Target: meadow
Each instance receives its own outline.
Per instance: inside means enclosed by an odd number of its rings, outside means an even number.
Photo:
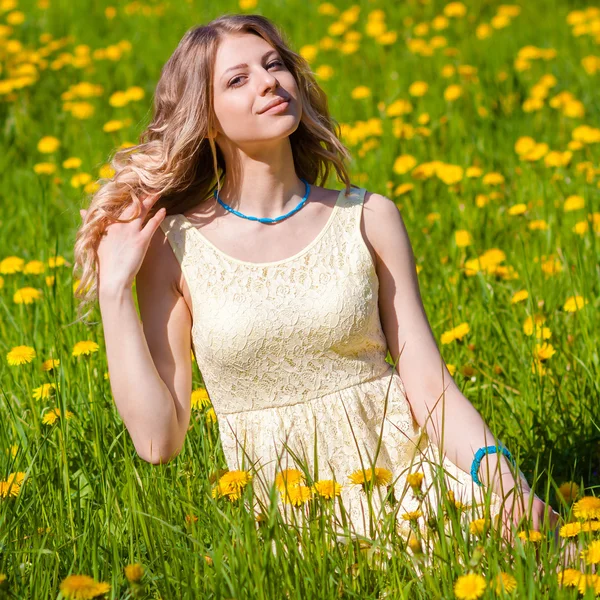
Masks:
[[[599,341],[600,241],[600,9],[586,3],[557,0],[503,4],[494,0],[465,2],[366,0],[356,3],[285,0],[107,2],[103,0],[0,0],[0,529],[0,598],[266,598],[371,599],[590,598],[600,594],[600,478]],[[311,518],[308,530],[285,526],[274,510],[258,522],[248,507],[253,483],[245,473],[226,473],[215,413],[194,362],[191,424],[182,453],[167,465],[150,465],[139,458],[112,400],[99,309],[88,324],[76,321],[77,274],[72,270],[74,235],[99,180],[112,175],[109,159],[116,148],[134,144],[151,115],[153,90],[163,65],[187,29],[227,12],[260,13],[274,20],[288,37],[291,47],[309,61],[352,156],[352,182],[396,201],[413,244],[423,302],[444,359],[461,389],[513,454],[538,495],[558,509],[563,519],[558,540],[524,528],[510,545],[446,494],[436,516],[398,515],[413,531],[407,539],[386,529],[375,540],[344,543],[332,536],[329,516],[338,488],[328,485],[301,486],[287,500],[291,510]],[[349,479],[342,484],[385,489],[386,472],[372,482]],[[418,473],[408,493],[420,495]],[[333,177],[326,186],[341,189]]]

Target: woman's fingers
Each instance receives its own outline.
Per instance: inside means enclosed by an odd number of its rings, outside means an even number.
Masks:
[[[163,207],[158,210],[155,214],[148,222],[142,230],[142,234],[146,236],[148,243],[160,225],[161,222],[163,221],[166,214],[166,209]]]

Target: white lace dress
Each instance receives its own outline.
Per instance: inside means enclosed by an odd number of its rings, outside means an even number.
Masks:
[[[309,467],[313,481],[334,479],[342,485],[341,498],[354,535],[373,536],[365,491],[349,480],[350,473],[376,465],[392,472],[396,499],[401,499],[398,522],[399,530],[406,532],[409,525],[399,516],[418,507],[410,492],[403,495],[408,471],[425,471],[424,488],[431,478],[430,464],[411,466],[413,457],[437,460],[426,437],[413,418],[399,374],[386,362],[387,346],[378,311],[378,279],[374,263],[359,229],[365,189],[353,188],[348,196],[341,190],[330,218],[316,238],[295,256],[268,263],[254,263],[236,259],[219,250],[183,214],[168,215],[161,225],[179,262],[191,294],[194,320],[192,330],[194,354],[217,418],[223,450],[229,469],[251,469],[255,494],[267,507],[269,490],[279,470],[302,467],[293,459],[296,455]],[[463,503],[473,502],[480,489],[474,489],[470,476],[444,458],[448,486]],[[372,496],[373,515],[392,506],[379,500],[388,489],[381,485]],[[287,520],[299,509],[283,502],[278,492],[279,507]],[[338,499],[334,513],[341,520]]]

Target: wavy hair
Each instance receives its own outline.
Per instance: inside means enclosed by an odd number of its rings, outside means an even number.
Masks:
[[[223,37],[230,34],[247,33],[258,35],[279,51],[283,61],[296,80],[303,109],[300,123],[290,138],[296,174],[314,185],[326,183],[333,164],[339,180],[345,184],[347,194],[350,190],[350,180],[344,162],[352,156],[340,140],[341,130],[338,124],[329,114],[327,96],[317,82],[307,61],[289,48],[284,36],[272,22],[259,15],[225,14],[202,26],[196,26],[187,31],[164,66],[154,94],[154,107],[152,121],[141,134],[137,145],[117,150],[110,161],[114,176],[98,180],[100,187],[93,195],[83,223],[77,232],[74,248],[74,271],[82,271],[75,295],[78,300],[77,320],[86,319],[92,310],[92,306],[84,315],[83,310],[98,298],[98,243],[107,226],[115,222],[128,222],[140,215],[142,198],[158,193],[160,197],[149,212],[144,224],[163,206],[167,215],[182,213],[198,204],[197,198],[210,199],[214,190],[221,188],[221,177],[227,173],[224,157],[209,134],[216,130],[213,106],[213,72],[217,50]],[[118,217],[133,202],[136,214],[128,220]]]

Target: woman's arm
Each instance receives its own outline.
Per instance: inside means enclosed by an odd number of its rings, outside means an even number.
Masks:
[[[391,355],[401,376],[415,418],[432,440],[450,460],[469,474],[475,453],[479,448],[498,444],[479,413],[462,393],[451,376],[439,351],[422,303],[411,244],[399,210],[391,200],[378,194],[370,194],[364,201],[364,231],[377,255],[377,269],[379,281],[379,306],[382,325]],[[484,457],[478,472],[481,482],[503,497],[515,484],[514,470],[502,454],[491,454]],[[528,490],[528,484],[520,474],[517,479]]]
[[[131,288],[125,289],[120,285],[100,291],[100,302],[108,360],[111,386],[116,405],[140,457],[153,464],[166,463],[181,451],[188,428],[191,410],[192,369],[191,364],[191,314],[172,277],[174,256],[162,231],[158,230],[153,236],[136,279],[136,290],[142,323],[136,312]]]

